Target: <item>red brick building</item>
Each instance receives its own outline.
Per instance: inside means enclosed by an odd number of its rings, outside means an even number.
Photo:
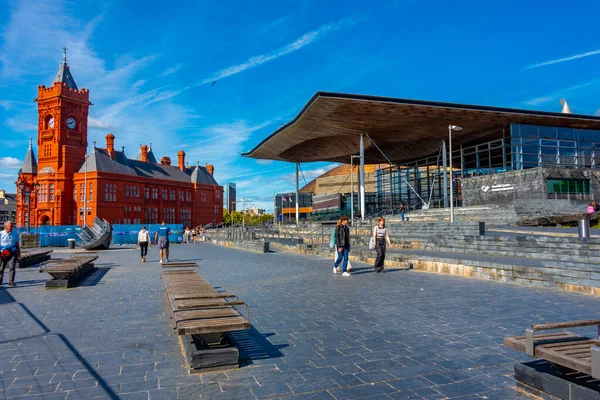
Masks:
[[[36,160],[31,142],[17,180],[17,226],[26,226],[31,219],[31,226],[45,225],[76,225],[85,223],[92,224],[96,215],[112,223],[158,223],[164,220],[168,223],[180,223],[186,226],[196,226],[222,222],[223,189],[213,178],[214,169],[212,165],[188,167],[185,160],[185,152],[179,150],[177,165],[171,165],[170,157],[162,157],[158,163],[151,148],[142,144],[136,159],[128,159],[124,152],[115,150],[115,135],[107,134],[105,149],[94,146],[87,155],[88,138],[87,127],[89,102],[89,90],[77,87],[67,64],[66,53],[57,75],[51,87],[39,86],[36,100],[38,104],[38,156]],[[23,192],[18,188],[23,181]],[[28,197],[31,203],[28,208]]]

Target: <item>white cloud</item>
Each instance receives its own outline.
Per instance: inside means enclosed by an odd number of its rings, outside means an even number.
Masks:
[[[26,74],[48,74],[49,70],[45,71],[38,68],[23,68],[28,65],[49,65],[50,60],[57,67],[61,60],[60,49],[66,44],[68,48],[68,60],[70,64],[77,65],[78,76],[88,80],[104,70],[104,64],[87,45],[95,27],[102,21],[102,14],[86,24],[73,18],[68,11],[70,6],[66,1],[57,0],[52,2],[31,0],[26,2],[14,2],[10,10],[10,17],[2,32],[2,40],[3,44],[0,50],[0,76],[14,80],[22,78]]]
[[[253,34],[254,35],[263,35],[268,32],[287,22],[291,17],[291,15],[289,15],[279,18],[271,23],[266,25],[261,29]]]
[[[600,116],[600,109],[598,109],[595,114],[596,116]]]
[[[183,66],[181,63],[174,66],[167,68],[166,70],[159,74],[159,76],[163,77],[171,75],[179,71]]]
[[[111,126],[107,123],[101,120],[94,118],[88,116],[88,128],[105,129],[111,129]]]
[[[20,160],[16,158],[8,156],[9,157],[1,157],[0,160],[0,168],[16,169],[21,167],[23,161]]]
[[[547,61],[531,65],[530,65],[522,69],[527,70],[537,68],[544,66],[556,64],[570,61],[591,56],[598,55],[600,54],[600,49],[591,51],[582,53],[567,57]]]
[[[271,160],[267,160],[259,159],[256,161],[257,164],[262,165],[269,165],[273,163],[275,161]]]
[[[354,24],[355,22],[350,19],[344,19],[337,22],[325,24],[316,30],[307,33],[287,45],[272,52],[252,57],[245,62],[240,64],[231,66],[216,72],[213,75],[185,88],[186,89],[210,83],[242,72],[296,51],[314,42],[319,37],[327,33],[339,30]]]
[[[32,133],[37,132],[37,125],[31,124],[33,123],[26,122],[20,118],[10,118],[6,120],[6,125],[15,131],[19,132],[23,132]]]
[[[523,104],[530,106],[537,106],[546,103],[550,101],[557,100],[569,93],[576,91],[580,89],[594,85],[600,82],[599,80],[595,80],[581,84],[558,90],[550,94],[545,95],[537,97],[524,101]],[[560,108],[560,105],[556,106]]]

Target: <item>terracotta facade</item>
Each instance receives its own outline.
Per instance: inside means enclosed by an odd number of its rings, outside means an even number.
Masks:
[[[130,159],[114,148],[115,136],[111,134],[106,135],[106,148],[93,147],[87,156],[88,136],[87,125],[90,102],[88,89],[78,89],[70,73],[65,57],[56,78],[51,87],[39,86],[36,100],[38,104],[38,151],[37,162],[31,144],[17,180],[17,226],[26,226],[30,218],[32,227],[46,224],[53,225],[80,225],[84,223],[91,224],[96,216],[105,219],[111,223],[138,223],[142,224],[159,223],[163,220],[171,224],[180,223],[186,226],[194,226],[222,223],[223,188],[213,178],[214,169],[212,165],[190,167],[185,165],[185,152],[179,151],[177,165],[171,165],[170,157],[163,157],[160,163],[156,161],[151,148],[145,145],[141,147],[137,159]],[[24,183],[23,193],[19,188],[20,182]],[[32,200],[29,208],[27,202],[28,197]]]

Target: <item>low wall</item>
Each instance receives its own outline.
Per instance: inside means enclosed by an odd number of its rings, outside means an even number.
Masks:
[[[269,242],[262,241],[258,240],[252,241],[231,241],[218,238],[210,238],[207,240],[211,243],[223,246],[236,248],[254,252],[259,253],[270,253],[270,246]]]

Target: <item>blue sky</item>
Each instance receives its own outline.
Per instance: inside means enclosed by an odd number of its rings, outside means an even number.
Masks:
[[[272,193],[293,190],[294,165],[241,158],[240,153],[249,150],[286,121],[291,120],[315,92],[320,90],[555,111],[560,111],[559,98],[566,97],[574,113],[600,114],[600,31],[597,25],[600,2],[583,0],[570,4],[563,0],[499,1],[394,0],[369,2],[356,0],[334,1],[206,1],[166,3],[162,1],[70,1],[0,0],[0,187],[14,192],[14,183],[31,135],[36,138],[36,98],[38,84],[49,86],[62,59],[62,46],[68,46],[68,61],[77,84],[90,90],[89,141],[104,147],[106,133],[115,133],[117,148],[124,145],[127,154],[134,159],[140,144],[151,142],[157,158],[165,155],[176,161],[177,150],[185,149],[189,163],[214,164],[216,178],[223,186],[229,179],[237,183],[238,198],[246,197],[249,203],[272,209]],[[331,164],[303,164],[307,181],[325,171]]]

